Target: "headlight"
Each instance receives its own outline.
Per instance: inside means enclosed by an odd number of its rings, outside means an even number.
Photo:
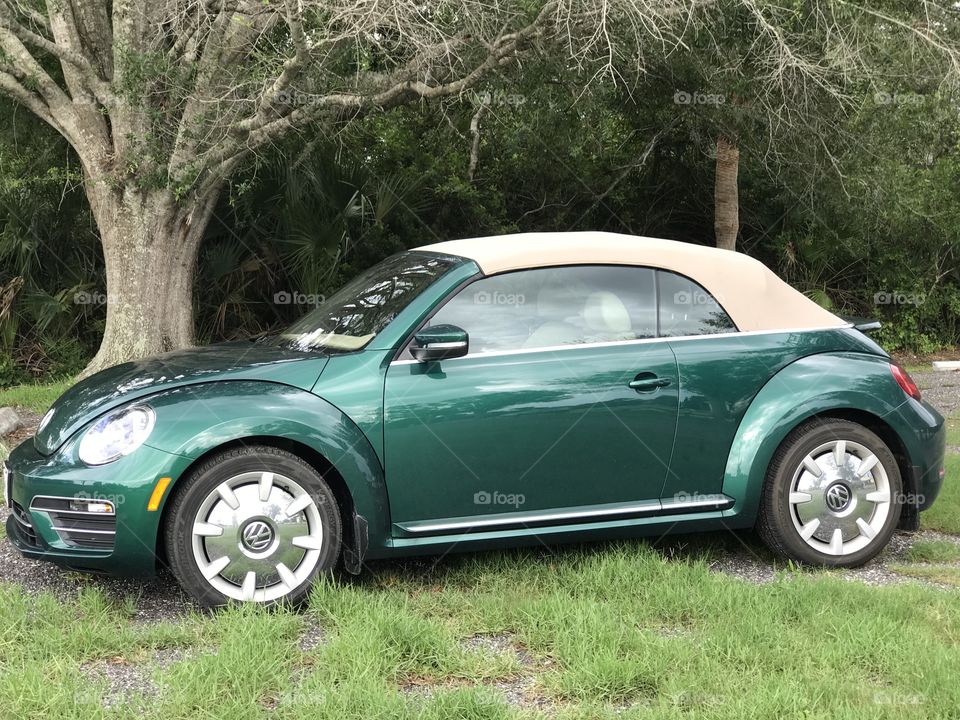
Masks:
[[[88,465],[101,465],[112,462],[133,452],[145,442],[153,428],[155,421],[155,413],[150,407],[140,405],[128,408],[105,416],[86,432],[81,440],[79,448],[79,458]]]

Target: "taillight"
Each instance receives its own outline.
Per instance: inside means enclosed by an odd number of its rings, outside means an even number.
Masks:
[[[905,369],[898,365],[891,363],[890,367],[893,377],[904,392],[908,395],[916,400],[921,400],[921,394],[919,389]]]

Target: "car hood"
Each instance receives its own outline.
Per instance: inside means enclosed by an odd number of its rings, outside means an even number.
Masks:
[[[82,426],[111,409],[137,399],[176,387],[215,381],[256,379],[286,384],[308,390],[314,385],[329,358],[324,356],[249,342],[236,342],[172,352],[111,367],[95,374],[75,385],[60,397],[51,409],[52,414],[42,422],[34,440],[37,451],[45,456],[53,453]]]

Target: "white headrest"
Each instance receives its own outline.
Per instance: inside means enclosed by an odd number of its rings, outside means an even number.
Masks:
[[[629,312],[623,302],[614,293],[606,291],[599,291],[589,295],[586,301],[584,309],[584,316],[587,327],[593,330],[617,333],[629,333],[632,328]]]

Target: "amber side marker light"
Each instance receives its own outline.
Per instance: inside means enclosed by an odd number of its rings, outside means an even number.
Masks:
[[[165,492],[172,480],[169,476],[159,478],[151,495],[146,509],[151,512],[159,510],[160,503]]]
[[[911,397],[919,401],[921,400],[921,394],[919,389],[905,369],[898,365],[891,363],[890,367],[893,377],[904,392]]]

